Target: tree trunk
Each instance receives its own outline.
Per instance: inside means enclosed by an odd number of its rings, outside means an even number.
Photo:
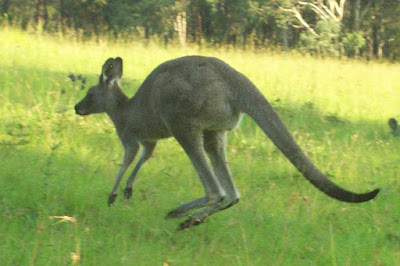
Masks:
[[[182,11],[177,14],[175,25],[175,29],[178,33],[178,35],[179,41],[182,46],[185,46],[186,44],[186,26],[187,28],[186,12],[184,11]]]
[[[361,19],[360,21],[361,5],[361,0],[356,0],[355,2],[354,19],[354,30],[352,31],[356,32],[360,31],[360,27]]]
[[[3,2],[1,6],[1,10],[2,16],[6,15],[8,12],[8,10],[10,6],[10,1],[8,0],[3,0]]]
[[[60,9],[59,7],[60,13],[60,22],[61,32],[64,34],[66,32],[67,22],[66,10],[65,9],[66,7],[65,0],[60,0]]]
[[[282,30],[282,37],[283,47],[283,51],[286,52],[289,50],[289,45],[288,36],[289,38],[288,29],[288,24],[286,21],[286,28],[285,26]]]
[[[34,21],[36,25],[38,25],[41,19],[42,15],[42,11],[41,0],[35,0],[35,8]]]
[[[380,59],[383,57],[383,52],[384,40],[382,39],[384,28],[382,18],[381,16],[377,15],[374,20],[373,22],[372,29],[372,38],[373,54],[375,58]]]
[[[203,26],[202,18],[199,8],[197,11],[197,27],[196,36],[196,40],[199,45],[201,45],[201,41],[203,37],[203,31],[202,24]]]

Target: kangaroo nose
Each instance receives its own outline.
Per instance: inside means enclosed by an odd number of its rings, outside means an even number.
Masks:
[[[74,108],[77,115],[85,116],[86,115],[90,114],[87,109],[78,103],[79,104],[76,104]]]
[[[83,114],[82,110],[80,110],[78,105],[79,104],[75,105],[74,110],[75,108],[75,113],[78,115],[83,115]]]

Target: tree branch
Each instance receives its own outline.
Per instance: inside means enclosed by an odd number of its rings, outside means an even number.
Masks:
[[[304,27],[311,33],[315,36],[319,36],[314,30],[303,18],[299,11],[294,7],[292,9],[288,9],[280,8],[282,10],[288,12],[295,14],[294,15],[299,21],[302,25]],[[301,26],[296,26],[299,27]]]
[[[298,3],[301,5],[306,6],[312,7],[311,8],[320,18],[325,20],[329,18],[316,4],[308,2],[299,1]]]

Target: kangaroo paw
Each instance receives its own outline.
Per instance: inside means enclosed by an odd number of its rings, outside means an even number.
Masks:
[[[115,194],[111,193],[108,199],[108,205],[109,207],[114,203],[116,198],[118,194]]]
[[[128,200],[129,199],[132,197],[132,187],[126,187],[124,191],[124,199]]]

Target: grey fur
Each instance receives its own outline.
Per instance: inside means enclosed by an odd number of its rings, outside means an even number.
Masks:
[[[119,137],[124,147],[125,155],[113,189],[109,199],[109,204],[113,203],[117,195],[119,184],[126,170],[133,160],[141,144],[144,148],[141,157],[129,178],[125,190],[125,198],[130,198],[132,194],[132,184],[140,168],[146,160],[150,158],[158,140],[172,136],[178,141],[188,155],[202,182],[205,190],[205,196],[182,205],[168,213],[167,218],[182,217],[194,209],[201,208],[198,212],[190,215],[188,220],[180,224],[181,229],[202,223],[209,215],[232,206],[238,202],[240,195],[232,179],[226,156],[226,131],[234,129],[239,123],[243,114],[249,115],[292,163],[312,184],[331,197],[346,202],[365,202],[375,197],[380,189],[362,194],[354,193],[341,188],[333,183],[320,172],[298,146],[281,120],[266,99],[249,79],[219,59],[199,56],[188,56],[165,62],[159,66],[147,77],[134,96],[130,99],[121,91],[120,82],[123,67],[121,58],[110,58],[104,64],[98,84],[90,88],[86,97],[75,106],[76,114],[83,115],[106,112],[114,123]],[[210,157],[211,165],[207,161],[206,154]]]
[[[399,128],[398,123],[396,119],[392,118],[391,117],[388,121],[388,123],[392,131],[392,134],[395,136],[400,136],[400,126]]]

